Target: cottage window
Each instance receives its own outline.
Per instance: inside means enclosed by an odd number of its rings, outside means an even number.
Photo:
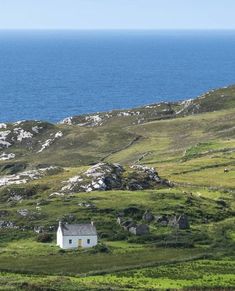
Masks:
[[[87,244],[90,244],[90,239],[87,239]]]
[[[69,244],[72,244],[72,239],[69,239]]]

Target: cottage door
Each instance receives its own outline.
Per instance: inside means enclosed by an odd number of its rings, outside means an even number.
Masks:
[[[79,248],[82,247],[82,239],[78,239],[78,246]]]

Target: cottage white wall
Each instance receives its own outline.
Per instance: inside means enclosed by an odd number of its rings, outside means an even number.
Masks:
[[[57,245],[61,247],[63,246],[63,240],[61,228],[59,227],[57,231]]]
[[[92,247],[97,245],[97,236],[63,236],[61,240],[59,237],[58,242],[59,240],[59,244],[58,244],[61,248],[66,249],[78,248],[78,243],[80,238],[82,240],[81,247],[83,248],[87,248]],[[70,245],[69,240],[72,240],[72,242]],[[89,239],[90,241],[89,245],[87,241]]]

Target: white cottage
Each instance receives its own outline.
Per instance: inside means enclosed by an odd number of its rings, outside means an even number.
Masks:
[[[87,248],[92,247],[97,245],[97,233],[96,228],[93,223],[93,222],[89,224],[65,224],[61,222],[59,222],[59,224],[57,232],[57,245],[61,247],[59,248],[66,249],[83,248]]]

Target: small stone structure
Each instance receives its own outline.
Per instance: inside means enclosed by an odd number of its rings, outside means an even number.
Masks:
[[[147,222],[149,223],[153,221],[154,219],[154,215],[148,210],[147,209],[142,218],[142,219]]]
[[[148,225],[144,224],[137,224],[132,220],[131,219],[129,220],[122,221],[122,218],[120,217],[117,218],[117,223],[125,230],[130,232],[131,233],[135,235],[140,235],[138,236],[149,234],[149,229]]]
[[[157,223],[158,224],[161,226],[167,226],[169,222],[169,221],[168,217],[164,215],[159,215],[161,216],[155,216],[155,220]]]
[[[185,214],[181,215],[176,216],[176,215],[172,217],[168,217],[165,215],[155,216],[155,222],[161,226],[170,226],[175,228],[184,229],[189,229],[190,227],[189,223],[188,218]]]
[[[168,225],[176,228],[183,229],[188,229],[190,228],[187,216],[185,215],[181,215],[179,216],[174,216],[171,218],[170,219]]]
[[[129,232],[135,235],[136,235],[140,236],[149,234],[149,226],[145,224],[138,224],[140,225],[133,226],[129,228]]]

